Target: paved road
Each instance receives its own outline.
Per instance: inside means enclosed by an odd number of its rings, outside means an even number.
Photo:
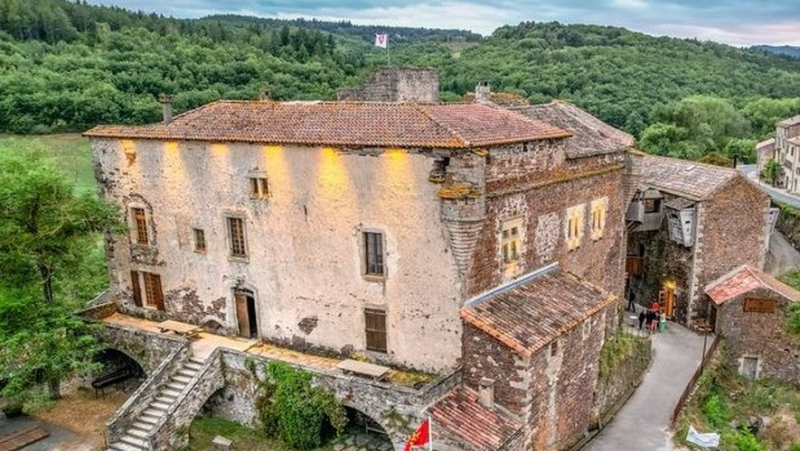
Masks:
[[[608,426],[599,435],[583,448],[583,451],[642,451],[673,450],[671,439],[667,431],[671,415],[684,389],[700,362],[703,346],[703,338],[684,328],[673,323],[669,323],[669,330],[653,337],[654,359],[650,370],[637,390]],[[709,335],[709,344],[713,337]]]
[[[774,230],[770,238],[770,242],[769,251],[766,258],[765,271],[774,276],[778,276],[783,274],[792,269],[800,267],[800,254],[779,231]]]
[[[774,199],[781,202],[791,205],[797,208],[800,208],[800,197],[788,194],[784,191],[775,189],[758,180],[755,173],[756,169],[756,165],[739,165],[737,168],[745,175],[758,184],[761,188],[764,191]]]

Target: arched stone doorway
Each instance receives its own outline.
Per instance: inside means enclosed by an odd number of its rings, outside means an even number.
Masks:
[[[395,449],[392,439],[385,428],[378,421],[361,411],[355,408],[345,405],[348,418],[348,424],[343,435],[333,440],[334,447],[338,444],[344,445],[344,449],[356,449],[362,451],[390,451]]]

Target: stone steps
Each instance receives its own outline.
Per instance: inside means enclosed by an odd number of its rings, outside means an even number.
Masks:
[[[133,422],[120,440],[110,445],[108,449],[115,451],[137,451],[146,450],[149,443],[148,437],[154,432],[159,422],[164,417],[191,380],[196,376],[204,364],[204,360],[193,357],[187,361],[172,375],[167,383],[159,389],[155,396],[141,413]]]

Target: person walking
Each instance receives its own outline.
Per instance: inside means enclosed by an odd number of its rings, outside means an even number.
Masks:
[[[651,306],[651,310],[652,310],[657,313],[660,311],[660,305],[658,301],[656,300],[654,300]]]
[[[627,310],[635,313],[636,309],[635,308],[635,295],[633,291],[629,291],[628,304],[625,310]]]
[[[653,333],[657,332],[658,322],[658,314],[656,310],[651,310],[650,332]]]

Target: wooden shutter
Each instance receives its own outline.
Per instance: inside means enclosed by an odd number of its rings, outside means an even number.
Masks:
[[[135,306],[142,307],[142,299],[140,286],[139,279],[139,273],[136,271],[131,271],[131,277],[133,294],[133,298]]]
[[[386,315],[385,311],[374,309],[365,309],[366,349],[372,351],[383,352],[387,352]]]
[[[150,274],[152,279],[154,296],[153,303],[157,310],[165,311],[165,307],[162,287],[160,275],[156,274]]]

